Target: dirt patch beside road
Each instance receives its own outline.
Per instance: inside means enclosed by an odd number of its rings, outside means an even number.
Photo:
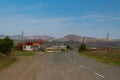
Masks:
[[[24,78],[26,74],[32,73],[32,71],[36,66],[40,65],[40,63],[41,57],[39,57],[45,53],[39,52],[35,55],[33,56],[18,56],[19,60],[15,63],[11,65],[10,66],[5,68],[0,71],[0,80],[22,80],[22,78]]]

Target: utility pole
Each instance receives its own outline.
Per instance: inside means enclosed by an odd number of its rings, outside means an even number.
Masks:
[[[24,40],[24,31],[22,29],[22,33],[21,42],[22,44]]]
[[[83,37],[83,44],[85,44],[85,37]]]
[[[109,50],[109,35],[111,34],[108,33],[106,38],[107,40],[107,44],[106,49]]]
[[[109,42],[109,32],[107,35],[107,42]]]

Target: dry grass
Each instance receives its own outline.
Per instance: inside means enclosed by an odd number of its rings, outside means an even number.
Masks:
[[[87,56],[91,58],[93,58],[100,61],[105,63],[110,64],[116,65],[120,67],[120,51],[119,50],[117,51],[110,51],[98,50],[94,50],[96,51],[92,51],[80,52],[80,54]]]
[[[1,69],[13,63],[17,60],[15,57],[11,56],[7,56],[2,53],[0,53],[0,69]]]
[[[17,50],[13,50],[12,53],[13,56],[32,56],[36,54],[36,52],[32,51],[25,51]]]
[[[11,53],[11,55],[6,55],[2,53],[0,53],[0,69],[1,69],[8,66],[13,63],[17,60],[17,57],[15,56],[32,56],[36,54],[36,52],[30,51],[23,51],[17,50],[13,50]]]

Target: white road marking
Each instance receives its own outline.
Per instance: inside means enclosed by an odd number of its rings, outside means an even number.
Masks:
[[[74,64],[78,62],[72,60],[71,58],[66,55],[64,56],[70,61],[74,63]],[[83,66],[82,65],[82,67],[83,67]]]
[[[94,74],[102,78],[104,78],[104,76],[99,74],[95,72]]]
[[[70,58],[66,55],[65,56],[68,60],[72,62],[72,59]]]
[[[86,68],[82,65],[80,65],[81,68]]]

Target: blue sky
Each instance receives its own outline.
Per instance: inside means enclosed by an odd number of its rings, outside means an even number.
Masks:
[[[88,36],[101,38],[105,38],[107,33],[110,33],[110,38],[114,39],[116,38],[120,39],[120,0],[1,0],[0,3],[0,34],[13,35],[20,34],[23,29],[26,36],[27,35],[47,35],[52,36],[58,38],[64,36],[68,34],[75,34],[83,36]]]

